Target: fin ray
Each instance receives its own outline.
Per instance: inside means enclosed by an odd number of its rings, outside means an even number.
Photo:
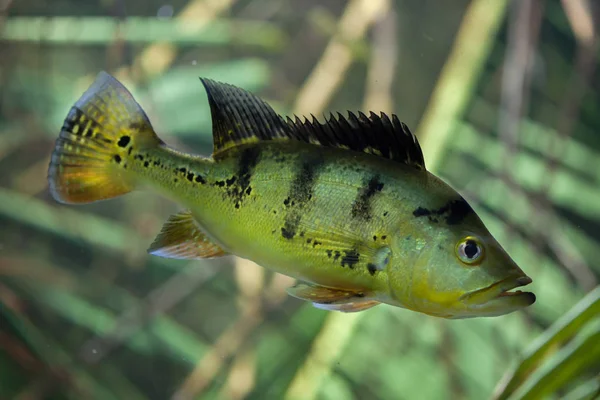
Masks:
[[[171,215],[154,241],[148,249],[148,253],[161,257],[177,259],[201,259],[221,257],[228,254],[219,246],[206,237],[194,219],[190,211],[186,211]]]
[[[214,81],[210,79],[200,78],[208,97],[211,113],[213,128],[214,155],[235,146],[265,140],[269,140],[279,137],[283,138],[287,136],[285,132],[288,128],[282,119],[266,102],[246,91],[231,85]]]
[[[368,293],[357,291],[342,289],[332,288],[300,282],[287,289],[287,293],[291,296],[299,299],[312,302],[314,307],[330,311],[355,312],[365,310],[379,304],[379,302],[369,297]]]
[[[350,299],[364,297],[361,293],[355,291],[340,289],[330,288],[322,286],[309,284],[308,283],[298,282],[297,284],[287,289],[286,290],[289,295],[303,300],[326,304],[331,304]]]
[[[331,311],[337,311],[347,313],[358,312],[366,310],[376,306],[380,304],[380,302],[373,300],[366,300],[360,301],[346,303],[336,304],[328,304],[312,303],[315,308]]]
[[[295,140],[320,146],[345,149],[370,154],[401,163],[411,165],[419,169],[426,169],[421,148],[416,137],[405,124],[392,114],[391,118],[384,113],[378,115],[372,112],[367,116],[361,112],[356,113],[348,112],[347,118],[338,113],[337,117],[332,114],[321,123],[312,115],[312,121],[304,117],[304,122],[297,116],[285,120],[279,115],[263,100],[247,91],[235,86],[201,78],[209,100],[213,126],[214,156],[230,148],[240,145],[272,140]]]
[[[131,146],[142,147],[156,146],[162,142],[157,137],[145,113],[127,89],[114,78],[105,72],[100,72],[92,85],[86,90],[69,111],[55,145],[48,171],[48,181],[50,191],[55,200],[64,203],[87,203],[115,197],[133,190],[134,184],[123,171],[126,167],[127,151]],[[127,137],[127,146],[123,146],[123,142],[118,142],[121,137]]]

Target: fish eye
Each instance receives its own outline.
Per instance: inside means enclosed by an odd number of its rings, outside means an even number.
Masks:
[[[477,239],[473,237],[467,237],[457,243],[456,250],[457,254],[460,260],[464,263],[473,265],[480,263],[483,257],[483,247]]]

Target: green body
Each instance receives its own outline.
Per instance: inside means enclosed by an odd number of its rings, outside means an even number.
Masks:
[[[250,259],[262,266],[301,280],[320,285],[374,292],[379,301],[400,305],[398,300],[389,296],[389,279],[385,271],[370,272],[368,266],[380,252],[390,249],[392,238],[410,248],[418,247],[420,235],[414,231],[422,228],[412,213],[418,208],[440,208],[448,198],[458,197],[453,190],[430,173],[367,154],[357,154],[346,151],[290,141],[252,144],[229,150],[216,160],[188,156],[163,147],[140,153],[142,159],[134,152],[129,173],[190,209],[207,236],[229,253]],[[366,195],[374,178],[382,189],[375,188],[371,196]],[[298,190],[297,183],[308,176],[308,185]],[[296,221],[298,225],[293,235],[285,229]],[[396,263],[402,259],[402,254],[394,254]],[[202,177],[201,184],[196,178],[197,174]],[[250,165],[243,161],[251,157]],[[160,160],[160,165],[154,165],[154,160]],[[356,252],[359,260],[353,263]]]
[[[175,258],[203,258],[234,254],[304,282],[289,289],[290,294],[329,310],[362,311],[382,302],[445,318],[459,318],[502,315],[533,304],[534,294],[507,291],[531,282],[488,231],[475,212],[455,190],[427,171],[416,137],[395,117],[375,114],[333,118],[323,124],[317,121],[284,121],[264,101],[236,87],[204,80],[211,108],[215,151],[211,159],[183,154],[167,147],[157,136],[145,114],[124,86],[103,72],[71,109],[64,123],[49,168],[50,193],[59,201],[71,204],[104,200],[124,194],[138,187],[152,188],[178,202],[186,211],[171,217],[149,250],[152,254]]]

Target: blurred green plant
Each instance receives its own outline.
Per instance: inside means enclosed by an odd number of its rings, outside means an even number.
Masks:
[[[462,36],[481,45],[475,58],[464,58],[460,40],[456,39],[453,59],[462,78],[434,83],[465,13],[465,4],[439,2],[433,13],[424,2],[373,1],[317,2],[299,8],[295,2],[194,0],[171,1],[175,10],[202,5],[193,12],[206,17],[200,27],[176,18],[126,17],[125,5],[143,15],[156,15],[155,4],[112,0],[86,5],[89,16],[79,17],[72,11],[84,3],[66,0],[49,9],[44,1],[13,2],[17,10],[46,10],[47,14],[0,16],[0,361],[0,398],[98,399],[189,398],[217,399],[305,397],[323,399],[430,398],[485,399],[497,387],[496,398],[549,398],[590,399],[598,394],[598,289],[600,246],[600,144],[595,133],[600,130],[598,80],[589,80],[581,102],[570,114],[575,128],[567,136],[559,123],[578,44],[561,2],[546,2],[532,75],[530,110],[518,119],[518,143],[508,167],[503,159],[508,146],[498,130],[502,67],[509,44],[505,40],[512,16],[503,2],[496,4],[497,20],[474,19],[478,33]],[[441,105],[453,115],[431,139],[439,152],[433,168],[472,201],[491,231],[533,278],[538,301],[529,311],[491,319],[448,321],[382,306],[357,316],[332,315],[282,296],[286,282],[268,273],[253,301],[246,295],[248,282],[232,274],[244,266],[231,259],[189,263],[146,256],[145,249],[175,206],[161,198],[135,193],[115,201],[74,208],[48,201],[45,174],[54,139],[70,106],[100,68],[118,72],[147,111],[154,125],[170,143],[208,155],[211,150],[210,112],[198,76],[229,82],[262,95],[285,115],[301,106],[316,113],[356,108],[364,103],[365,79],[379,79],[367,72],[379,42],[398,48],[395,62],[380,61],[394,79],[379,89],[401,119],[418,118],[433,92],[446,88]],[[396,35],[377,42],[368,29],[383,24],[384,14],[397,25]],[[145,51],[158,44],[170,45],[169,53]],[[482,32],[489,32],[490,42],[481,43]],[[508,368],[512,372],[497,386]]]
[[[581,398],[591,398],[600,395],[600,336],[600,286],[588,294],[566,314],[559,319],[532,343],[524,353],[522,361],[513,369],[509,371],[499,386],[494,397],[496,400],[544,398],[572,383],[585,377],[591,375],[590,379],[581,385],[586,389],[581,389]],[[579,393],[579,389],[572,389]]]
[[[129,17],[122,21],[107,17],[12,17],[5,22],[1,39],[18,42],[33,42],[37,43],[103,45],[112,41],[117,37],[130,43],[171,42],[181,46],[189,45],[200,46],[205,45],[220,46],[225,45],[256,46],[264,50],[273,51],[281,50],[285,42],[285,35],[281,28],[264,21],[257,22],[229,19],[212,21],[206,26],[198,27],[194,21],[135,17]]]

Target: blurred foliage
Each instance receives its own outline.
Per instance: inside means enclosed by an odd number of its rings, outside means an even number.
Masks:
[[[567,313],[557,321],[533,342],[526,351],[523,360],[514,371],[510,371],[507,375],[506,382],[501,384],[496,399],[516,398],[530,399],[549,395],[561,388],[578,379],[580,374],[595,366],[600,358],[600,291],[600,287],[597,287]],[[581,386],[586,388],[584,397],[600,393],[600,381],[596,378],[592,378],[589,383]]]
[[[576,14],[563,7],[567,2],[516,1],[512,7],[498,7],[498,30],[481,25],[487,20],[468,18],[470,8],[484,1],[382,1],[176,0],[169,2],[0,0],[0,341],[0,399],[166,399],[274,399],[299,397],[325,399],[419,399],[550,398],[591,399],[599,394],[600,353],[598,295],[600,247],[600,82],[593,72],[598,53],[595,39],[588,44],[582,34],[592,13]],[[530,309],[498,318],[446,321],[383,305],[357,315],[331,314],[285,296],[284,289],[291,282],[244,261],[231,258],[194,263],[149,257],[144,250],[177,206],[160,197],[135,193],[111,201],[70,208],[56,204],[47,194],[46,169],[58,130],[68,109],[101,68],[112,72],[128,86],[146,110],[162,138],[183,151],[210,154],[212,148],[209,106],[197,77],[204,76],[241,86],[266,98],[279,112],[291,114],[299,97],[307,96],[302,104],[326,104],[325,110],[315,106],[314,113],[388,107],[415,130],[422,118],[451,109],[435,160],[423,149],[435,172],[468,197],[498,240],[534,280],[531,288],[539,299]],[[530,3],[539,14],[539,31],[526,56],[521,98],[507,97],[507,69],[515,67],[512,31],[523,3]],[[491,32],[480,55],[456,70],[445,67],[469,49],[463,40],[476,40],[483,27]],[[431,99],[441,92],[461,94],[461,107],[432,106]],[[310,87],[319,70],[340,81],[339,85]],[[517,101],[522,105],[516,118],[505,110]]]

